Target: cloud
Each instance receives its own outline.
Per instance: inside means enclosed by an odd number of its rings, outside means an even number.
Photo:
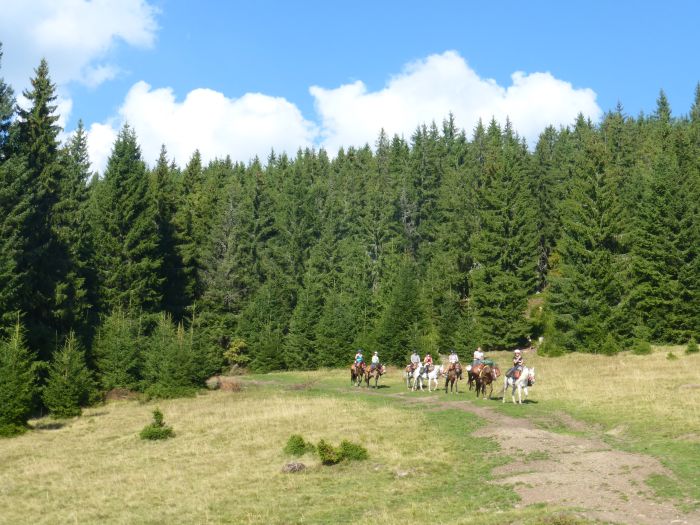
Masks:
[[[448,51],[408,64],[402,73],[392,78],[382,90],[370,92],[361,80],[329,90],[315,85],[310,88],[320,120],[320,143],[332,153],[342,146],[373,144],[381,127],[390,135],[397,134],[409,137],[421,123],[440,122],[452,111],[457,125],[469,131],[474,127],[479,118],[487,122],[493,117],[502,122],[509,118],[520,135],[525,137],[529,144],[534,144],[540,132],[548,125],[567,125],[572,123],[579,112],[597,121],[602,112],[596,101],[596,93],[590,89],[579,89],[547,72],[527,74],[518,71],[512,74],[512,84],[507,87],[499,86],[494,80],[481,78],[457,52]]]
[[[391,135],[395,133],[409,137],[419,124],[440,122],[452,112],[459,127],[471,132],[479,118],[486,122],[494,117],[502,123],[509,117],[515,129],[533,145],[541,131],[548,125],[570,125],[580,112],[596,121],[603,114],[596,102],[596,94],[590,89],[575,88],[568,82],[556,78],[550,73],[512,73],[510,86],[505,87],[490,79],[481,78],[457,52],[448,51],[410,64],[398,75],[390,79],[383,89],[371,93],[361,80],[328,90],[314,85],[310,88],[319,119],[317,124],[305,118],[297,106],[285,99],[250,92],[238,98],[230,98],[219,92],[208,89],[195,89],[179,102],[171,88],[154,88],[142,81],[132,86],[116,116],[109,122],[90,127],[89,140],[94,168],[103,171],[110,151],[104,146],[115,137],[119,126],[127,122],[135,129],[145,160],[151,164],[157,159],[161,144],[165,144],[171,157],[181,166],[188,161],[195,149],[199,149],[205,160],[229,155],[236,161],[247,161],[256,155],[264,160],[271,149],[293,153],[300,147],[314,146],[323,147],[332,155],[341,147],[358,146],[375,142],[382,127]]]
[[[126,121],[135,131],[145,160],[152,164],[158,157],[161,145],[165,144],[169,154],[179,165],[184,165],[197,148],[205,161],[229,155],[235,160],[246,161],[257,155],[264,160],[273,148],[278,152],[285,151],[293,154],[299,147],[312,146],[317,132],[313,124],[305,119],[297,107],[283,98],[273,97],[257,93],[248,93],[237,99],[228,98],[222,93],[208,89],[196,89],[187,94],[183,101],[177,101],[171,88],[152,89],[147,83],[140,81],[133,85],[119,111],[119,115],[113,123],[93,124],[88,130],[88,140],[93,168],[103,172],[110,151],[104,147],[108,140],[113,141],[119,127]]]
[[[0,0],[0,33],[4,51],[2,73],[6,80],[19,91],[26,86],[42,56],[48,60],[53,81],[59,85],[77,81],[93,87],[115,76],[118,71],[117,66],[106,62],[109,52],[119,40],[131,46],[148,48],[154,44],[157,27],[156,19],[157,9],[144,0],[34,0],[27,2],[12,0]]]

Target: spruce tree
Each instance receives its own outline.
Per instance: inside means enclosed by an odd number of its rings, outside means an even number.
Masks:
[[[405,362],[414,349],[422,350],[420,346],[424,328],[424,319],[422,309],[420,304],[414,263],[408,256],[404,256],[399,267],[384,311],[378,321],[376,332],[376,340],[387,363],[399,365]]]
[[[117,388],[133,390],[138,389],[141,376],[142,356],[141,344],[143,339],[139,321],[127,315],[123,309],[117,307],[112,313],[104,317],[98,330],[93,345],[93,351],[96,361],[99,379],[102,388],[106,391]]]
[[[166,149],[163,145],[155,168],[150,175],[151,179],[150,191],[152,196],[157,228],[158,247],[157,252],[162,261],[160,275],[163,285],[162,294],[163,298],[161,308],[170,313],[178,320],[182,318],[184,310],[188,303],[185,293],[185,280],[183,272],[183,264],[177,248],[177,239],[175,221],[177,198],[174,176],[168,162]]]
[[[68,418],[80,415],[82,411],[81,407],[87,405],[94,389],[94,382],[91,373],[86,366],[84,352],[74,333],[70,332],[62,349],[54,353],[53,359],[49,368],[47,383],[42,392],[42,399],[52,415],[57,418]]]
[[[26,242],[24,249],[18,256],[17,265],[19,272],[24,274],[21,300],[17,307],[23,312],[30,346],[38,350],[40,358],[48,359],[58,340],[71,324],[82,293],[80,280],[75,278],[75,265],[70,255],[70,248],[58,232],[63,221],[60,210],[67,174],[64,164],[60,161],[58,149],[58,117],[55,113],[55,86],[50,80],[47,62],[42,60],[31,81],[32,89],[22,93],[31,105],[28,109],[18,109],[18,143],[17,154],[25,159],[28,176],[22,189],[30,197],[21,234]]]
[[[27,428],[27,421],[32,411],[34,398],[37,392],[36,377],[33,365],[33,357],[26,345],[22,326],[18,319],[12,332],[7,338],[0,339],[0,437],[14,435],[24,432]]]
[[[149,188],[149,181],[134,131],[126,124],[118,135],[102,181],[97,186],[93,220],[96,228],[96,243],[101,311],[107,314],[117,307],[150,313],[158,311],[162,304],[162,256],[159,252],[160,241],[157,225],[157,210]]]
[[[174,325],[170,316],[163,314],[159,317],[153,332],[148,338],[144,351],[143,372],[144,388],[146,393],[154,397],[168,398],[191,394],[197,388],[195,365],[195,357],[192,350],[191,340],[185,332],[182,324]]]

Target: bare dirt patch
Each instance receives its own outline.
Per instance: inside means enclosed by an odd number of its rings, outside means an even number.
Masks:
[[[475,436],[492,438],[499,443],[502,451],[514,458],[512,462],[496,469],[493,483],[513,485],[524,505],[544,503],[557,507],[570,507],[582,509],[587,517],[612,523],[642,525],[672,524],[687,525],[700,523],[700,511],[687,514],[680,511],[670,502],[657,499],[644,481],[653,475],[674,476],[655,458],[613,449],[601,439],[560,434],[539,428],[530,420],[500,414],[489,408],[476,406],[466,401],[442,401],[436,398],[423,397],[405,400],[411,402],[432,404],[437,407],[463,410],[478,415],[488,424],[476,432]],[[556,418],[573,430],[580,431],[591,427],[568,416],[557,413]]]

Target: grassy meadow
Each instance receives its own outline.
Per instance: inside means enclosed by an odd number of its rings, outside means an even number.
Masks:
[[[492,469],[508,460],[492,440],[470,436],[483,423],[475,416],[458,410],[432,409],[404,402],[409,397],[446,395],[442,393],[408,393],[399,370],[392,370],[378,391],[350,387],[348,373],[342,369],[242,377],[241,392],[207,391],[193,398],[155,402],[121,401],[87,409],[82,417],[66,421],[32,420],[35,430],[17,438],[0,440],[0,523],[402,523],[417,519],[443,523],[550,523],[554,525],[589,523],[570,513],[538,505],[522,508],[512,488],[487,484]],[[601,435],[616,447],[657,455],[674,473],[673,479],[661,477],[648,480],[661,496],[676,498],[689,507],[700,499],[698,478],[700,451],[700,355],[687,356],[675,348],[676,360],[667,360],[667,348],[648,356],[619,355],[615,357],[572,355],[554,359],[527,355],[526,361],[537,368],[537,383],[530,393],[531,403],[519,406],[474,398],[471,392],[451,397],[531,419],[551,430]],[[370,460],[326,467],[310,454],[299,459],[308,466],[302,473],[286,474],[280,470],[290,459],[282,449],[291,433],[316,443],[322,438],[336,445],[345,438],[364,445]],[[161,442],[142,441],[137,434],[150,421],[153,408],[160,407],[176,438]],[[502,365],[510,358],[506,353],[493,355]],[[572,425],[568,415],[582,423]]]

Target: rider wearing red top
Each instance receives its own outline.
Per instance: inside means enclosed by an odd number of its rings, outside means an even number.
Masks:
[[[424,366],[427,368],[433,364],[433,360],[430,354],[426,354],[426,355],[424,359]]]

